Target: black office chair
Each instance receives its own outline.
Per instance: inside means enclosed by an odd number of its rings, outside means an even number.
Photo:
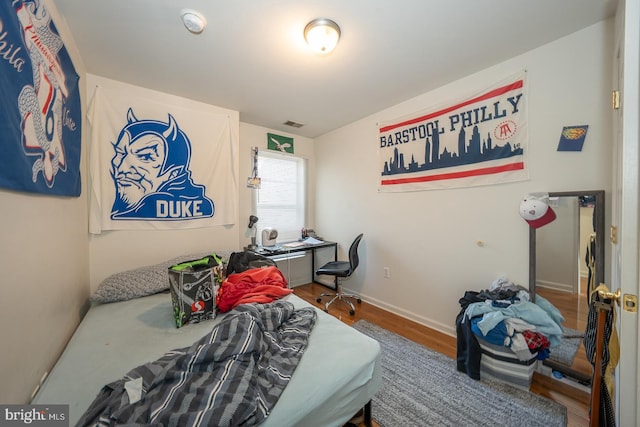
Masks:
[[[359,234],[352,243],[349,250],[349,261],[335,261],[329,262],[316,270],[316,275],[330,275],[335,276],[335,281],[336,291],[333,293],[323,293],[315,300],[319,303],[322,302],[322,298],[328,296],[334,297],[325,304],[325,312],[327,312],[330,305],[337,300],[344,302],[350,306],[349,315],[355,315],[355,308],[352,302],[345,298],[355,298],[359,305],[362,301],[360,296],[355,294],[347,294],[342,292],[339,278],[343,278],[350,277],[359,265],[358,246],[364,234]]]

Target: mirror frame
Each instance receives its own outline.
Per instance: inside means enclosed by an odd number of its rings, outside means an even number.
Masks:
[[[596,236],[595,249],[595,280],[596,286],[604,282],[605,273],[604,269],[605,263],[605,245],[604,238],[605,216],[605,190],[594,190],[592,191],[578,191],[556,192],[549,192],[549,197],[572,197],[591,196],[595,198],[594,217],[594,223]],[[536,229],[529,226],[529,292],[531,301],[535,303],[536,291]]]

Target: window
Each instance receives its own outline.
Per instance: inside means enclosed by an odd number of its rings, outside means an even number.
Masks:
[[[300,236],[300,231],[305,225],[306,191],[306,160],[298,157],[263,151],[258,151],[258,173],[261,179],[261,185],[254,198],[254,210],[259,220],[257,224],[258,234],[264,228],[270,227],[278,230],[278,241],[297,240]]]

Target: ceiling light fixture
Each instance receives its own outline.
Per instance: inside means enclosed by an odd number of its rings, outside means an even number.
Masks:
[[[198,34],[202,33],[205,28],[207,24],[206,18],[199,12],[195,10],[189,9],[185,9],[181,11],[181,17],[183,22],[185,26],[191,33]]]
[[[332,20],[324,18],[317,18],[307,24],[304,30],[304,36],[307,43],[315,52],[322,54],[329,54],[336,46],[341,34],[340,27]]]

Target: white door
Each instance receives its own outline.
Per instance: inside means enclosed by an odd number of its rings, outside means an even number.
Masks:
[[[615,133],[612,195],[612,224],[617,230],[617,243],[611,242],[611,291],[620,289],[622,294],[638,295],[640,291],[640,284],[638,272],[639,257],[638,246],[639,166],[640,157],[638,148],[639,144],[640,94],[639,87],[640,65],[640,0],[620,1],[616,18],[615,45],[616,58],[614,75],[620,94],[620,109],[615,111],[614,124]],[[640,415],[638,411],[640,399],[637,388],[639,379],[638,360],[639,346],[638,333],[639,327],[638,314],[619,309],[617,326],[620,339],[620,360],[616,375],[616,398],[617,426],[640,426]]]

